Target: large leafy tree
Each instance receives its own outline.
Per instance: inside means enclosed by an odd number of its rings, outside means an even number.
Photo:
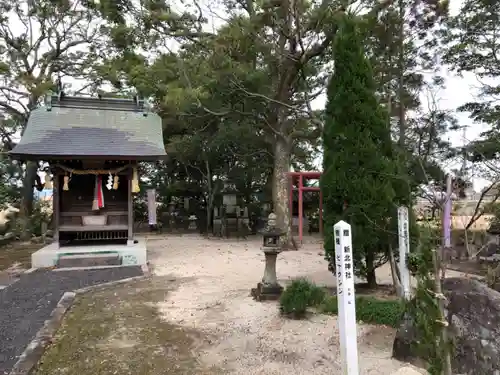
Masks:
[[[255,136],[266,142],[263,149],[270,151],[273,171],[270,182],[274,207],[280,227],[290,231],[287,173],[292,162],[292,155],[299,155],[305,144],[310,144],[319,137],[320,124],[308,104],[322,85],[322,77],[317,73],[326,62],[324,58],[336,30],[335,17],[341,6],[340,2],[280,3],[269,1],[261,4],[252,2],[231,2],[227,7],[227,12],[232,15],[226,27],[222,28],[213,39],[204,42],[204,53],[219,66],[209,74],[218,78],[218,89],[225,92],[219,103],[206,101],[214,94],[205,95],[206,85],[195,86],[196,99],[203,109],[218,113],[221,119],[227,117],[229,112],[235,127],[252,125]],[[210,104],[218,104],[215,108]]]
[[[247,203],[251,200],[252,192],[261,190],[263,182],[269,178],[271,155],[260,126],[256,126],[255,118],[259,111],[252,98],[236,87],[235,82],[256,82],[251,49],[246,50],[244,43],[249,43],[241,35],[241,19],[235,18],[213,35],[192,37],[196,32],[190,28],[189,16],[185,16],[186,24],[178,27],[185,29],[182,37],[169,35],[168,24],[177,18],[172,15],[164,23],[165,34],[172,40],[177,39],[183,42],[182,50],[175,52],[168,48],[149,60],[131,43],[126,50],[116,42],[113,47],[118,53],[102,66],[103,79],[112,82],[116,89],[130,88],[153,99],[159,114],[163,117],[165,143],[170,157],[168,162],[150,171],[156,186],[169,200],[171,196],[189,194],[201,199],[206,204],[208,224],[216,198],[226,184],[230,184],[244,194]],[[150,50],[156,41],[148,37],[154,32],[146,27],[140,40],[149,40]],[[126,25],[116,25],[115,29],[131,27]],[[168,174],[168,181],[160,175]],[[167,184],[171,187],[161,186]]]
[[[145,4],[140,8],[133,2],[124,0],[117,2],[102,1],[91,6],[109,21],[105,29],[113,42],[109,49],[109,59],[99,69],[102,78],[120,90],[132,89],[145,96],[153,97],[165,123],[165,141],[170,151],[171,159],[165,166],[170,180],[184,181],[184,186],[199,184],[208,202],[222,180],[229,180],[246,192],[252,189],[272,191],[274,206],[283,227],[289,228],[288,181],[285,175],[290,165],[308,167],[317,149],[322,124],[320,114],[311,110],[310,103],[323,89],[331,55],[330,43],[337,30],[337,17],[349,2],[341,1],[284,2],[278,3],[273,1],[257,2],[228,1],[211,12],[225,11],[223,26],[211,32],[203,31],[204,18],[194,8],[192,13],[176,14],[163,0]],[[397,38],[393,38],[392,18],[379,16],[389,12],[387,3],[363,1],[371,9],[366,18],[381,23],[379,34],[370,36],[374,41],[368,48],[372,62],[383,55],[379,68],[385,66],[390,54],[385,44],[392,43],[397,52]],[[396,58],[390,65],[394,71],[377,81],[378,94],[390,91],[393,107],[397,108],[398,67]],[[413,65],[404,72],[406,88],[415,98],[418,85],[411,76]],[[170,47],[181,42],[182,48],[174,52]],[[405,64],[414,56],[407,52]],[[157,168],[160,176],[163,172],[163,168]]]
[[[500,74],[500,63],[498,59],[498,48],[500,43],[498,36],[500,29],[500,1],[482,0],[465,0],[457,15],[450,20],[448,32],[446,36],[450,46],[445,60],[459,72],[470,72],[476,75],[481,85],[478,101],[465,104],[460,110],[470,111],[474,120],[498,126],[498,121],[500,117],[499,103],[497,97],[500,87],[495,80]]]
[[[346,15],[343,19],[341,28],[336,40],[334,48],[335,61],[334,70],[327,90],[328,100],[325,112],[325,122],[323,134],[324,157],[321,184],[323,193],[325,216],[325,252],[332,261],[334,256],[333,225],[340,220],[344,220],[352,225],[355,269],[359,275],[365,276],[370,286],[376,285],[375,270],[383,253],[381,241],[395,207],[393,200],[395,192],[392,186],[395,176],[396,167],[394,160],[393,145],[385,111],[378,102],[376,95],[376,88],[371,67],[365,55],[356,17]]]
[[[87,85],[94,85],[95,67],[100,53],[104,54],[102,26],[102,19],[96,16],[95,12],[83,7],[82,2],[69,0],[35,1],[25,0],[15,2],[0,0],[0,112],[5,118],[1,125],[4,147],[8,151],[13,145],[8,136],[23,131],[30,113],[41,101],[45,93],[56,88],[56,82],[59,77],[64,83],[66,77],[70,77],[77,86],[72,88],[77,91]],[[33,186],[36,180],[38,163],[34,161],[25,164],[21,210],[24,228],[27,229],[28,220],[31,214],[33,201]],[[30,236],[26,229],[22,235]]]
[[[469,150],[472,162],[480,162],[485,161],[498,175],[498,163],[500,156],[497,151],[500,138],[500,101],[498,97],[500,90],[498,79],[500,75],[500,62],[498,52],[500,45],[500,40],[498,36],[500,32],[500,0],[464,0],[458,13],[450,19],[449,26],[445,35],[448,45],[448,50],[444,60],[449,64],[459,73],[473,73],[477,78],[479,92],[474,101],[468,102],[458,109],[469,113],[476,123],[482,123],[488,125],[487,131],[483,133],[484,138],[479,141],[471,142]]]
[[[12,139],[15,127],[10,119],[0,120],[0,137],[2,141],[0,145],[0,208],[2,209],[9,204],[11,205],[19,203],[20,195],[19,181],[22,179],[22,169],[18,163],[14,162],[7,157],[6,152],[11,149]]]
[[[169,126],[175,126],[180,133],[171,135],[176,137],[165,141],[183,146],[173,148],[184,166],[188,162],[204,172],[202,180],[206,181],[206,162],[209,158],[222,167],[232,158],[232,171],[224,171],[234,179],[237,170],[247,176],[245,183],[256,176],[248,172],[256,163],[274,172],[267,185],[271,187],[275,209],[282,227],[289,229],[288,180],[286,175],[292,162],[305,165],[312,154],[304,150],[314,148],[319,135],[320,123],[308,104],[322,88],[323,77],[317,73],[326,62],[324,58],[336,29],[334,19],[341,2],[281,3],[270,1],[262,3],[231,1],[224,4],[224,9],[229,16],[225,25],[209,35],[194,28],[192,23],[182,24],[186,20],[193,20],[192,16],[176,17],[171,10],[162,6],[162,17],[155,23],[141,21],[138,25],[129,25],[125,18],[114,17],[113,36],[120,30],[121,35],[127,36],[129,43],[115,43],[113,50],[117,52],[103,70],[103,76],[118,87],[134,87],[143,95],[155,97],[158,106],[165,115]],[[184,42],[181,51],[174,53],[163,53],[147,58],[134,47],[140,46],[149,51],[161,42],[159,36]],[[205,153],[191,153],[188,161],[186,150],[199,148],[200,132],[208,124],[204,146]],[[156,11],[146,10],[145,14],[158,15]],[[107,18],[113,15],[102,8]],[[266,174],[259,171],[257,179]],[[186,142],[190,142],[192,147],[186,147]]]
[[[444,141],[445,134],[456,124],[450,115],[436,107],[433,94],[443,86],[444,81],[440,76],[442,49],[441,39],[436,38],[436,33],[443,30],[448,14],[448,1],[420,0],[414,1],[398,0],[385,3],[377,12],[368,13],[364,18],[364,29],[366,51],[372,66],[377,87],[377,94],[381,102],[387,110],[393,134],[399,145],[399,157],[407,160],[404,166],[408,175],[408,187],[414,191],[420,184],[428,182],[421,178],[425,175],[432,180],[442,179],[443,174],[437,165],[451,145]],[[400,189],[404,195],[409,196],[408,189]],[[422,102],[422,97],[428,97]]]
[[[484,126],[485,130],[481,135],[480,139],[469,140],[467,145],[461,154],[469,160],[473,166],[473,175],[491,181],[490,185],[484,190],[474,211],[474,215],[466,226],[468,229],[483,213],[483,196],[497,186],[500,180],[500,153],[498,152],[500,144],[500,102],[499,98],[500,86],[498,79],[500,75],[500,63],[499,56],[500,40],[498,36],[500,32],[500,0],[463,0],[457,14],[450,18],[448,27],[444,34],[448,49],[444,60],[459,74],[466,73],[475,75],[477,79],[477,94],[472,101],[465,103],[457,109],[469,113],[475,124],[470,126]],[[495,202],[500,197],[497,193],[493,198]]]

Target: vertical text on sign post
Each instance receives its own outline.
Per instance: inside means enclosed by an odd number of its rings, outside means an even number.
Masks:
[[[407,207],[402,206],[398,208],[398,220],[399,242],[399,266],[404,297],[408,300],[410,297],[410,275],[407,262],[410,249],[409,236],[409,212]]]
[[[351,226],[345,222],[341,221],[334,226],[337,286],[338,308],[338,320],[340,340],[340,346],[343,365],[343,373],[347,375],[359,375],[358,364],[357,339],[355,301],[353,259],[351,231]]]

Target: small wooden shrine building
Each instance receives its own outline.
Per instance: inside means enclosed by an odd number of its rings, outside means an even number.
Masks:
[[[62,250],[51,262],[55,264],[61,255],[101,251],[105,245],[111,246],[121,245],[132,248],[136,243],[133,234],[133,213],[132,194],[139,191],[138,161],[155,161],[166,157],[163,139],[161,118],[150,110],[146,102],[135,98],[125,99],[119,98],[67,96],[62,91],[56,95],[50,94],[45,97],[45,105],[33,110],[19,144],[9,154],[16,160],[49,162],[51,172],[46,178],[46,187],[53,186],[54,243],[47,250]],[[92,251],[85,249],[85,245],[93,246]],[[45,259],[41,264],[32,266],[47,266]]]

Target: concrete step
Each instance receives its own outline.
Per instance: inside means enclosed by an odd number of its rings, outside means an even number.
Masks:
[[[79,253],[75,254],[62,255],[58,258],[57,265],[58,268],[81,268],[101,266],[116,266],[121,265],[122,262],[119,254],[101,253]]]
[[[110,269],[115,268],[130,267],[122,264],[118,264],[120,265],[105,265],[93,266],[73,267],[62,267],[64,268],[59,267],[52,269],[52,272],[61,272],[70,271],[87,270],[91,270]]]

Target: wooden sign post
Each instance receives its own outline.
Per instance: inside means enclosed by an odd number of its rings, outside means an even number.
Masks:
[[[356,320],[353,259],[351,230],[351,226],[343,221],[339,221],[334,227],[337,286],[338,312],[338,321],[340,337],[340,348],[344,375],[359,375]]]
[[[399,243],[399,267],[401,278],[401,282],[405,299],[409,299],[411,297],[410,280],[410,275],[407,262],[410,248],[409,233],[409,217],[408,208],[404,206],[398,207],[398,221]]]

